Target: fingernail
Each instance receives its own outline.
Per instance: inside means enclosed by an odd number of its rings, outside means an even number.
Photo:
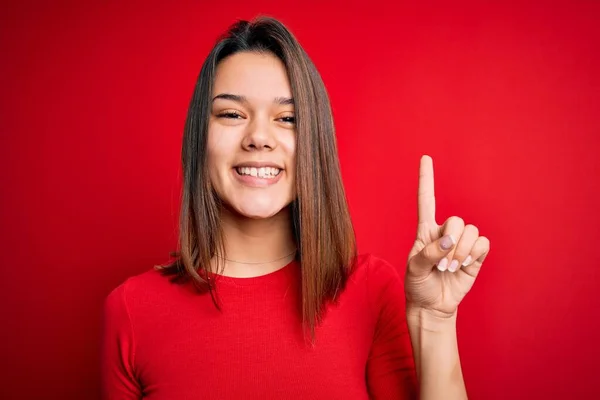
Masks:
[[[448,260],[447,258],[443,258],[437,265],[438,270],[443,272],[444,271],[447,269]]]
[[[452,235],[445,235],[441,240],[441,248],[444,250],[448,250],[453,247],[455,243],[456,245],[456,242]]]
[[[458,266],[458,262],[457,260],[453,260],[448,268],[449,271],[451,272],[455,272],[457,270]]]
[[[462,266],[464,267],[468,266],[472,261],[472,257],[470,255],[463,261]]]

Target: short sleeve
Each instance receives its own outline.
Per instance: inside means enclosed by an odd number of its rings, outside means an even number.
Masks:
[[[406,318],[406,305],[403,281],[397,269],[385,261],[371,256],[369,262],[367,283],[373,312],[376,313],[376,328],[368,359],[366,376],[370,399],[388,399],[401,400],[416,399],[418,394],[415,367],[411,344]]]
[[[102,399],[107,400],[121,400],[142,399],[142,393],[141,388],[134,374],[134,367],[135,345],[132,325],[125,298],[125,283],[115,289],[107,296],[104,306],[104,317],[101,356],[102,390]]]

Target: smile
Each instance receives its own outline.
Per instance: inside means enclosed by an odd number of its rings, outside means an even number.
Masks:
[[[258,168],[254,167],[236,167],[236,172],[241,176],[248,176],[261,178],[266,179],[273,179],[279,175],[281,171],[279,168],[269,167],[262,167]]]
[[[233,168],[232,174],[236,180],[244,186],[258,188],[265,188],[276,184],[284,175],[284,170],[275,166],[267,166],[258,164],[259,165],[241,165]]]

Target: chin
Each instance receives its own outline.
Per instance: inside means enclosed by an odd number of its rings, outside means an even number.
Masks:
[[[266,206],[250,205],[234,207],[235,212],[243,217],[251,219],[267,219],[272,217],[280,213],[285,207],[270,206],[264,207]]]
[[[232,216],[250,219],[268,219],[288,210],[293,198],[290,193],[271,192],[259,191],[254,190],[250,192],[244,191],[240,193],[236,191],[230,192],[224,192],[221,196],[217,193],[221,199],[222,203],[229,212],[233,214]]]

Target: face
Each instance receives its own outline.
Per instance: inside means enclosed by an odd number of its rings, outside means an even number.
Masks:
[[[208,141],[208,165],[211,182],[218,196],[231,210],[244,217],[259,219],[274,216],[291,203],[295,195],[294,177],[295,173],[295,116],[290,85],[284,64],[274,55],[243,52],[225,58],[217,67],[212,97],[212,109],[209,122]]]

